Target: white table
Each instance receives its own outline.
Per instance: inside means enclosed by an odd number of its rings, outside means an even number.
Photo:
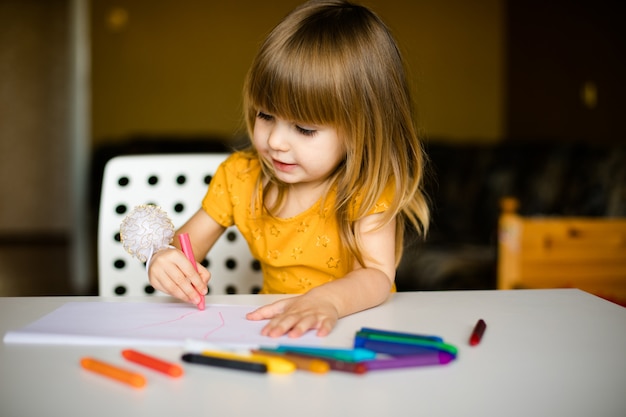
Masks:
[[[79,365],[80,357],[91,356],[120,364],[120,347],[55,346],[0,344],[0,417],[67,416],[181,416],[185,415],[300,416],[541,416],[626,417],[626,309],[581,291],[565,290],[434,292],[399,293],[382,306],[342,319],[331,335],[323,341],[325,345],[349,347],[355,331],[363,326],[439,335],[459,348],[458,359],[448,366],[379,371],[359,376],[335,371],[322,375],[299,371],[289,375],[266,375],[184,364],[185,376],[174,380],[146,370],[148,385],[143,389],[135,389],[83,370]],[[97,297],[46,297],[42,298],[0,298],[0,334],[22,327],[69,301],[104,301]],[[259,305],[276,298],[272,296],[246,295],[208,296],[207,303]],[[489,326],[480,345],[470,348],[468,338],[478,318],[483,318]],[[181,349],[151,347],[142,350],[179,363]],[[161,298],[150,298],[156,302],[169,302]]]

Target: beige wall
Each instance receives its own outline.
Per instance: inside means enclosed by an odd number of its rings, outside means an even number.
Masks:
[[[240,128],[240,93],[244,75],[260,41],[279,19],[300,2],[296,0],[274,0],[270,2],[247,0],[214,1],[202,0],[158,1],[148,0],[92,0],[92,129],[94,142],[115,141],[134,135],[198,135],[217,134],[232,137]],[[424,136],[428,138],[495,141],[503,137],[504,65],[504,0],[371,0],[363,2],[378,12],[392,29],[405,53],[415,84],[415,95]]]
[[[245,0],[218,1],[214,0],[91,0],[92,60],[92,135],[94,144],[124,139],[132,135],[235,135],[240,125],[240,91],[244,75],[260,41],[276,22],[297,4],[299,0],[275,0],[268,2]],[[70,228],[71,159],[70,142],[70,59],[69,0],[30,0],[14,1],[0,0],[0,191],[0,233],[47,232],[64,232]],[[459,140],[497,140],[503,136],[503,0],[366,0],[389,24],[401,44],[414,77],[420,121],[425,137]],[[126,23],[116,27],[112,25],[111,14],[117,7],[129,13]]]
[[[0,234],[18,235],[36,232],[63,233],[70,227],[70,187],[68,179],[70,172],[69,156],[70,146],[68,121],[70,69],[68,0],[32,0],[12,1],[0,0]]]

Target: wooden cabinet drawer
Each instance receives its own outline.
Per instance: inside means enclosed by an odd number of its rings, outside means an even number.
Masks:
[[[546,218],[526,218],[513,213],[503,213],[500,218],[499,231],[498,270],[498,287],[502,289],[521,288],[548,288],[575,287],[626,304],[626,219]]]

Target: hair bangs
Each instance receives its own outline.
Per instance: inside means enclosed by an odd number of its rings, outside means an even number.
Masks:
[[[262,110],[287,120],[324,125],[336,125],[339,116],[336,110],[342,107],[337,102],[336,88],[329,64],[322,62],[322,57],[311,54],[306,58],[296,53],[286,57],[274,55],[263,65],[257,71],[249,86],[250,104],[257,110]]]

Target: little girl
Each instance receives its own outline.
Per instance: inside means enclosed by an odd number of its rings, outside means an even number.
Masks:
[[[262,45],[247,75],[244,90],[244,109],[251,146],[230,156],[216,172],[200,209],[177,233],[189,233],[197,259],[203,259],[226,227],[235,224],[246,239],[254,256],[262,265],[264,280],[262,293],[299,294],[261,307],[247,315],[250,320],[270,319],[262,331],[263,335],[297,337],[314,328],[320,337],[329,334],[339,318],[382,304],[395,289],[395,269],[401,256],[405,226],[411,225],[424,234],[429,222],[429,212],[421,189],[424,157],[414,124],[409,88],[398,47],[384,23],[368,8],[339,0],[310,1],[295,9],[274,28]],[[210,273],[198,263],[198,273],[179,249],[167,249],[156,253],[149,267],[149,280],[155,288],[195,305],[207,290]]]

